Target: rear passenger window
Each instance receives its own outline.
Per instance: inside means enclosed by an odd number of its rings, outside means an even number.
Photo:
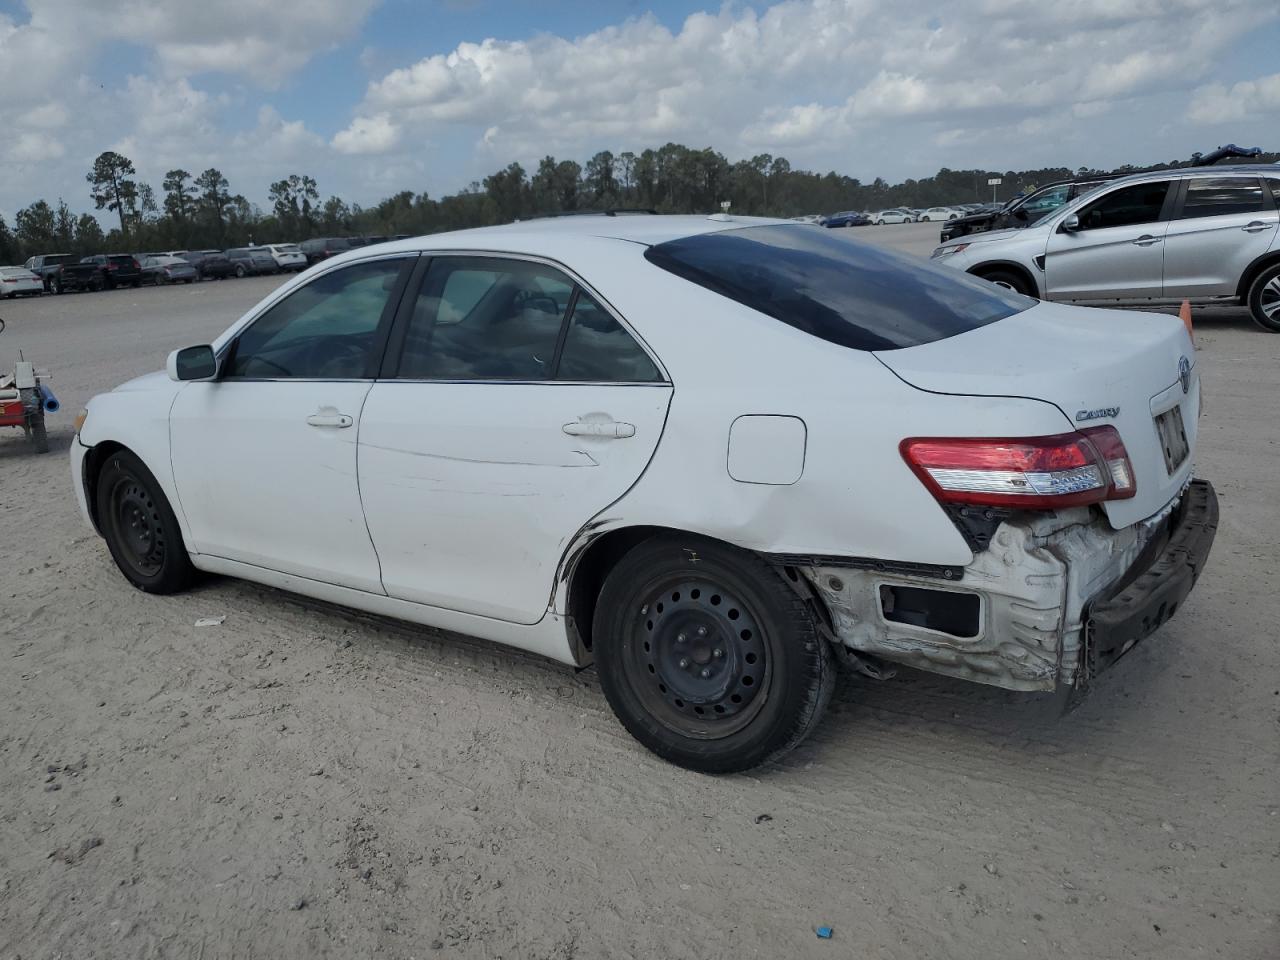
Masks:
[[[631,335],[589,295],[580,290],[565,339],[557,372],[558,380],[618,382],[652,382],[661,379],[657,367]]]
[[[400,378],[438,380],[546,380],[552,376],[557,344],[573,286],[568,278],[553,268],[526,261],[476,257],[444,257],[432,262],[411,318],[397,374]]]
[[[1182,214],[1183,219],[1190,219],[1226,215],[1234,215],[1260,212],[1266,207],[1261,182],[1255,178],[1235,178],[1197,179],[1190,181]]]
[[[1280,179],[1267,179],[1267,184],[1275,206],[1280,209]]]

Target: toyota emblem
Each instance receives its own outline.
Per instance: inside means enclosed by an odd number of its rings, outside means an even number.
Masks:
[[[1187,357],[1184,355],[1180,357],[1178,365],[1179,375],[1179,380],[1184,394],[1189,392],[1192,365]]]

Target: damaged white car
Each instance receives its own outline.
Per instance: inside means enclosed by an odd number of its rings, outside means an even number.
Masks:
[[[147,592],[176,592],[200,571],[236,576],[341,604],[510,644],[577,666],[595,662],[607,700],[637,740],[667,760],[710,773],[746,769],[793,748],[820,719],[840,657],[874,674],[891,661],[1016,690],[1076,690],[1171,617],[1190,591],[1214,540],[1218,507],[1210,484],[1192,478],[1200,389],[1193,344],[1177,319],[1043,304],[974,278],[785,220],[602,215],[545,220],[395,242],[336,256],[283,285],[211,344],[176,351],[166,369],[91,400],[70,456],[79,503],[128,580]]]

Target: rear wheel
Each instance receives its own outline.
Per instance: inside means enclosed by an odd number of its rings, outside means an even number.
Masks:
[[[1026,280],[1015,272],[1007,270],[991,270],[979,274],[979,276],[999,286],[1027,296],[1037,297],[1036,292],[1030,289]]]
[[[238,278],[244,278],[246,275],[246,270],[243,265],[238,265],[235,269],[235,276]]]
[[[51,290],[56,295],[61,295],[64,291],[62,282],[60,278],[55,278],[51,283]]]
[[[1250,287],[1246,301],[1253,319],[1262,329],[1275,333],[1280,333],[1280,263],[1263,270],[1254,280]]]
[[[96,494],[99,525],[115,562],[127,579],[142,591],[160,594],[174,593],[186,588],[194,578],[194,569],[184,545],[176,517],[157,481],[143,463],[130,452],[122,450],[109,456],[98,478]]]
[[[817,630],[810,607],[773,567],[754,555],[694,536],[662,535],[635,546],[610,573],[599,596],[593,627],[593,650],[604,693],[617,716],[632,735],[656,755],[681,766],[710,774],[743,771],[786,753],[802,741],[819,721],[835,684],[833,654]]]

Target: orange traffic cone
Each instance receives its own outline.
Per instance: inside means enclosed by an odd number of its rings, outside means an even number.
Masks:
[[[1190,303],[1188,299],[1184,299],[1179,310],[1179,316],[1186,328],[1190,337],[1194,340],[1194,335]]]

